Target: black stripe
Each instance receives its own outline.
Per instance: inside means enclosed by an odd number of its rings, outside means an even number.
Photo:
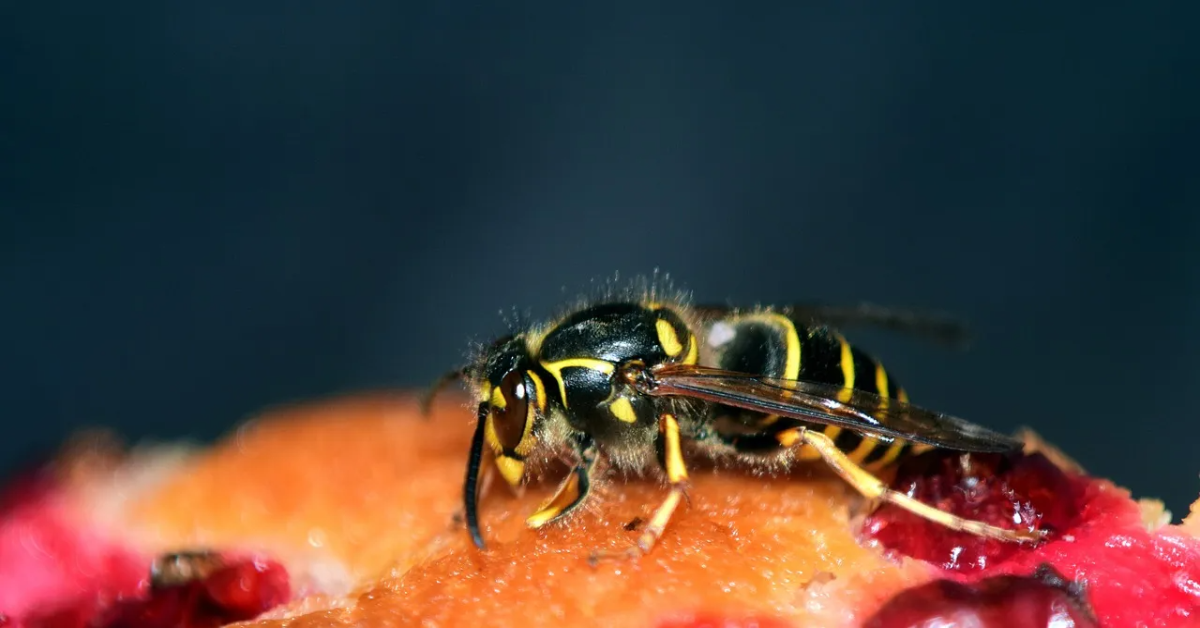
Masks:
[[[562,407],[563,403],[559,378],[539,364],[529,369],[540,379],[546,398],[546,408],[545,413],[548,415],[552,407]],[[536,404],[536,399],[530,399],[530,403]]]
[[[865,465],[876,461],[882,458],[895,442],[880,440],[876,442],[875,446],[864,458],[861,463]],[[897,457],[899,459],[911,445],[906,441],[903,447]]]
[[[759,374],[771,377],[784,377],[788,357],[785,331],[778,325],[769,322],[753,321],[740,321],[732,323],[736,336],[722,347],[717,364],[718,368],[745,373]]]
[[[841,342],[827,327],[804,328],[797,324],[801,345],[801,367],[798,379],[840,386],[844,386],[845,382],[841,366]]]
[[[835,445],[842,451],[846,453],[852,452],[860,445],[863,440],[863,436],[854,430],[847,428],[842,428],[835,439]]]
[[[875,394],[879,393],[876,378],[876,369],[878,362],[865,352],[851,345],[852,359],[855,371],[855,383],[854,388]]]
[[[854,346],[850,346],[852,361],[855,374],[854,388],[868,392],[878,394],[878,388],[876,380],[876,361],[863,351]],[[840,449],[847,453],[853,452],[864,440],[863,436],[848,429],[843,429],[836,441]],[[868,452],[867,456],[875,455],[879,450],[878,446]]]

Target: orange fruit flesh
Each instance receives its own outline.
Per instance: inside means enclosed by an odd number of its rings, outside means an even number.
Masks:
[[[855,625],[902,589],[930,580],[934,571],[923,563],[888,558],[877,548],[858,542],[853,520],[862,502],[845,484],[817,465],[782,477],[758,477],[736,470],[694,469],[688,498],[677,510],[661,540],[648,556],[590,564],[587,557],[596,549],[620,550],[633,546],[638,534],[625,528],[634,519],[647,520],[667,493],[657,480],[611,478],[596,488],[590,507],[562,523],[531,531],[523,521],[553,492],[558,476],[534,483],[517,497],[498,478],[482,501],[480,515],[488,550],[474,548],[461,522],[461,493],[473,414],[453,398],[442,401],[428,418],[419,415],[415,397],[378,395],[346,398],[276,410],[246,425],[214,447],[202,451],[157,487],[136,496],[124,511],[122,525],[134,530],[152,551],[197,548],[262,551],[283,561],[293,573],[313,572],[314,585],[295,602],[266,614],[257,623],[297,626],[357,625],[520,626],[628,625],[649,626],[698,615],[767,620],[783,619],[798,625]]]

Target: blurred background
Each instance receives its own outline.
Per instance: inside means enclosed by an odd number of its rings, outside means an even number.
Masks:
[[[1163,496],[1178,516],[1200,492],[1196,398],[1200,376],[1200,214],[1197,9],[1152,2],[1122,7],[994,3],[762,3],[733,6],[617,2],[594,8],[547,1],[512,4],[268,2],[155,3],[133,0],[122,3],[4,3],[0,10],[0,338],[3,349],[1,463],[10,472],[83,426],[109,425],[132,437],[212,439],[267,405],[366,389],[420,387],[460,360],[469,343],[505,330],[501,310],[547,315],[597,281],[663,270],[702,301],[876,303],[946,310],[970,321],[977,341],[958,354],[891,333],[854,330],[849,337],[884,358],[919,403],[1007,431],[1030,424],[1089,468],[1145,495]]]

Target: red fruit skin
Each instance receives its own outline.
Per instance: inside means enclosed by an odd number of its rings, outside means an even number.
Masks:
[[[34,611],[90,603],[101,592],[109,598],[138,594],[146,585],[146,558],[92,529],[69,510],[59,482],[50,472],[36,472],[17,479],[0,494],[0,610],[13,625],[25,623],[20,619]]]
[[[948,581],[971,584],[990,576],[1005,575],[1029,576],[1042,564],[1048,564],[1068,579],[1086,584],[1085,596],[1100,625],[1110,628],[1142,626],[1196,626],[1200,617],[1200,542],[1170,526],[1151,532],[1143,526],[1140,509],[1127,493],[1106,481],[1063,472],[1039,455],[1004,457],[973,456],[978,478],[965,478],[955,456],[937,453],[900,469],[895,487],[960,515],[1011,528],[1015,517],[1026,527],[1053,530],[1050,539],[1036,546],[1002,543],[948,531],[887,505],[869,517],[864,533],[879,540],[887,549],[937,564]]]
[[[205,580],[171,588],[153,589],[148,585],[151,559],[103,536],[71,513],[62,484],[50,471],[39,471],[18,479],[0,493],[0,628],[211,628],[254,617],[291,599],[289,576],[281,564],[263,559],[233,558]]]

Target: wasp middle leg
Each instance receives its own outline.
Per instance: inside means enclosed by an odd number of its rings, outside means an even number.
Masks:
[[[662,536],[674,512],[682,500],[687,497],[688,473],[682,452],[680,428],[675,416],[670,413],[662,413],[659,418],[659,436],[657,443],[659,462],[666,473],[669,485],[669,492],[667,496],[654,512],[638,539],[635,547],[623,552],[594,552],[588,561],[594,564],[602,559],[613,558],[629,558],[648,553]]]

